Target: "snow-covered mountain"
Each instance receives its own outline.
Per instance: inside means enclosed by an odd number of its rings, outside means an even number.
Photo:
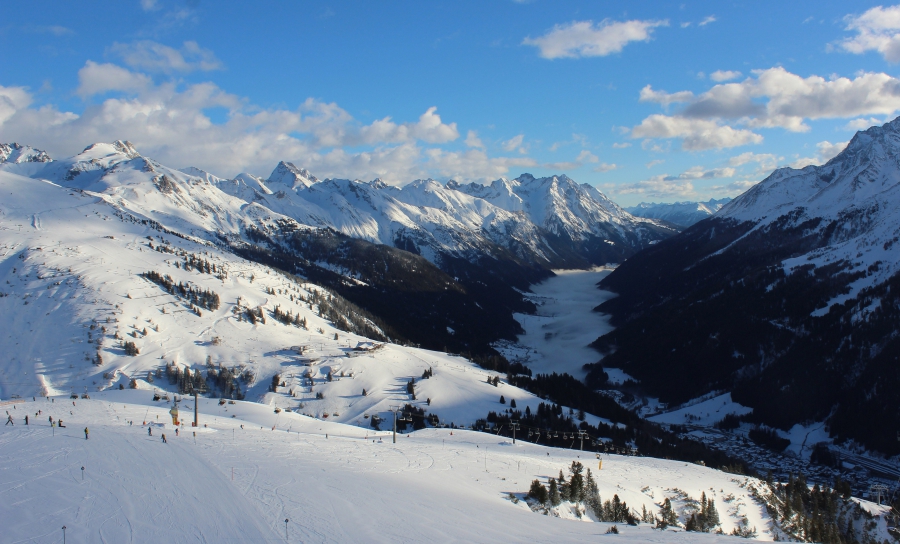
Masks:
[[[0,164],[5,163],[12,163],[17,164],[27,162],[37,162],[42,163],[53,161],[46,152],[27,146],[23,146],[17,143],[5,144],[0,142]]]
[[[670,203],[647,203],[643,202],[635,206],[624,208],[634,216],[648,218],[659,219],[684,228],[688,227],[714,214],[726,204],[731,201],[730,197],[720,199],[711,199],[706,202],[693,202],[689,201]]]
[[[673,234],[674,230],[655,221],[631,216],[590,185],[579,185],[565,175],[538,179],[526,174],[512,180],[501,179],[488,186],[476,184],[461,185],[453,181],[443,184],[430,180],[420,180],[399,188],[375,180],[370,182],[330,179],[322,181],[288,163],[280,163],[266,181],[246,173],[229,180],[216,179],[215,183],[225,192],[247,202],[255,202],[304,224],[331,228],[348,236],[413,251],[440,265],[443,257],[462,258],[475,262],[480,256],[500,257],[505,251],[524,261],[550,267],[579,266],[617,262],[648,245]],[[201,171],[193,169],[184,171],[201,176]]]
[[[755,419],[785,429],[804,421],[826,421],[835,439],[852,439],[885,453],[900,454],[900,445],[895,438],[900,427],[893,415],[900,409],[896,363],[900,350],[897,324],[900,320],[900,255],[896,248],[900,234],[900,119],[856,134],[845,150],[824,165],[779,169],[710,218],[630,259],[601,283],[621,295],[600,307],[614,314],[613,323],[620,328],[598,340],[597,347],[614,351],[603,364],[620,366],[667,399],[682,401],[713,389],[733,390],[734,399],[753,408]]]

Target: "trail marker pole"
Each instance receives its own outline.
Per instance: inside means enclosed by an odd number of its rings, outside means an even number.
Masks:
[[[63,544],[65,544],[66,540],[66,531],[67,527],[64,525],[62,528],[62,530],[64,534],[64,539]]]
[[[81,467],[82,475],[82,479],[84,482],[84,475],[85,467],[83,466]]]
[[[287,518],[283,521],[285,522],[286,540],[287,541],[289,537],[288,534],[288,525],[289,519]]]

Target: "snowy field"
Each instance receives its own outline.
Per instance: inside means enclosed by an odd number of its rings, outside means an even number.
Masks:
[[[608,268],[596,268],[589,270],[554,270],[556,276],[532,287],[533,295],[529,293],[528,298],[539,306],[536,315],[514,314],[526,332],[518,337],[516,344],[500,344],[496,346],[508,359],[521,361],[535,373],[568,373],[580,379],[585,377],[584,364],[598,362],[601,354],[588,346],[597,338],[612,330],[606,315],[592,311],[595,307],[615,295],[607,291],[598,290],[596,284],[612,270]]]
[[[578,542],[602,537],[631,542],[708,542],[735,538],[619,524],[620,536],[603,536],[612,524],[591,522],[591,513],[578,520],[564,502],[551,517],[532,512],[524,501],[511,502],[509,492],[522,498],[534,478],[545,481],[578,459],[596,475],[603,500],[616,494],[632,508],[656,511],[667,496],[680,511],[686,495],[697,499],[703,491],[716,500],[724,532],[729,532],[741,515],[759,530],[759,538],[769,540],[765,510],[750,498],[744,478],[688,463],[636,457],[603,456],[601,471],[593,455],[511,441],[490,434],[446,429],[428,429],[399,437],[394,445],[389,434],[287,413],[275,414],[270,406],[244,402],[220,406],[213,400],[200,399],[200,430],[195,437],[187,425],[176,437],[166,402],[153,403],[149,391],[98,392],[91,400],[40,399],[6,407],[17,422],[0,430],[0,542],[62,542],[61,526],[66,525],[68,542],[512,542]],[[67,428],[52,430],[46,416],[63,417]],[[181,401],[181,418],[192,417],[193,399]],[[23,425],[23,415],[40,411],[28,427]],[[84,440],[84,426],[90,429],[90,440]],[[145,420],[154,428],[149,437]]]
[[[752,409],[735,402],[731,399],[731,393],[727,393],[709,398],[704,397],[688,403],[674,410],[649,417],[647,419],[656,423],[681,425],[686,424],[711,427],[716,423],[720,421],[727,415],[732,414],[740,416],[751,413]]]

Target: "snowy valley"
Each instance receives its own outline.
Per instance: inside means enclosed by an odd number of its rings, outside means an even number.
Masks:
[[[551,271],[550,266],[598,266],[658,245],[676,231],[663,223],[633,217],[595,190],[562,177],[536,179],[526,175],[485,186],[416,182],[399,190],[379,182],[320,181],[306,171],[281,162],[267,181],[244,174],[228,181],[194,169],[175,170],[143,156],[127,142],[92,145],[79,155],[59,161],[21,144],[4,146],[0,180],[0,295],[6,363],[0,367],[0,399],[11,420],[0,436],[0,453],[7,461],[0,475],[10,497],[0,508],[0,518],[13,520],[11,541],[55,541],[56,525],[71,524],[73,537],[115,541],[190,537],[218,541],[277,541],[308,541],[462,539],[483,542],[532,538],[572,541],[614,532],[634,542],[693,542],[740,536],[769,540],[803,534],[806,513],[778,511],[792,489],[744,475],[740,451],[722,451],[676,428],[666,430],[579,381],[598,358],[587,345],[611,326],[591,308],[612,294],[594,287],[611,269]],[[888,537],[885,508],[821,489],[837,510],[827,530]],[[431,519],[425,533],[407,534],[411,518]],[[197,392],[201,427],[185,426]],[[179,407],[182,425],[174,426],[168,410]],[[65,420],[66,428],[50,427],[44,416]],[[49,504],[40,514],[26,505]],[[478,349],[491,345],[504,357]],[[393,442],[394,417],[400,436]]]

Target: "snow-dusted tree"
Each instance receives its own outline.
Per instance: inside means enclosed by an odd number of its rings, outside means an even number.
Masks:
[[[537,479],[532,481],[528,496],[543,505],[547,503],[549,499],[549,494],[547,488]]]
[[[548,499],[552,507],[553,506],[557,506],[562,503],[562,498],[559,490],[557,482],[555,479],[551,478],[549,484]]]

